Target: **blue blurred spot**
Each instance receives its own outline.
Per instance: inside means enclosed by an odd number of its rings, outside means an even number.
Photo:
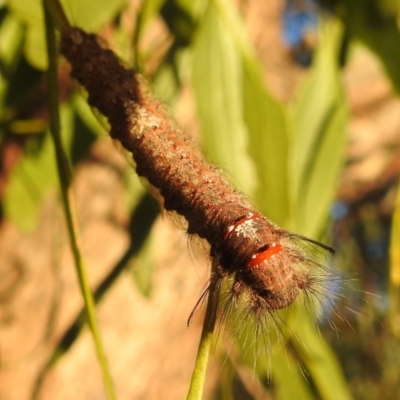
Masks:
[[[295,59],[300,65],[307,66],[310,64],[311,60],[312,49],[307,42],[307,35],[316,30],[318,19],[316,3],[316,0],[286,0],[285,6],[282,17],[283,33],[283,40],[287,47],[292,50]]]
[[[283,14],[283,38],[287,47],[295,47],[301,43],[306,33],[311,30],[315,30],[317,26],[317,17],[316,2],[313,0],[286,0],[285,8]]]
[[[349,210],[349,206],[345,202],[338,200],[333,205],[331,209],[331,215],[334,220],[339,220],[343,218],[347,215]]]
[[[372,240],[368,241],[366,249],[367,255],[373,260],[380,260],[384,258],[386,256],[387,252],[387,242],[386,244],[383,238],[377,238],[376,240]]]

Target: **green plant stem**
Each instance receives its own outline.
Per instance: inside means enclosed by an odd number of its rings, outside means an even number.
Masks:
[[[111,376],[108,369],[105,354],[102,345],[96,319],[93,297],[89,285],[85,266],[83,261],[80,242],[77,227],[76,214],[74,211],[72,195],[70,186],[71,176],[67,158],[62,145],[60,130],[60,122],[58,106],[57,54],[55,33],[53,22],[45,5],[44,9],[46,32],[47,50],[49,66],[47,75],[48,79],[49,96],[48,96],[50,115],[50,131],[54,142],[57,166],[63,203],[71,246],[80,286],[84,299],[88,322],[93,338],[104,381],[108,399],[113,400],[116,398],[114,392]]]
[[[218,285],[216,285],[217,281],[211,277],[211,281],[204,323],[194,369],[192,376],[187,400],[202,400],[208,363],[213,341],[213,334],[217,316],[216,307],[217,305],[215,299],[218,299],[219,291]]]
[[[58,0],[43,0],[44,4],[44,8],[50,15],[52,19],[52,25],[56,25],[57,29],[61,30],[59,31],[64,31],[70,28],[71,26],[68,20],[61,4]]]

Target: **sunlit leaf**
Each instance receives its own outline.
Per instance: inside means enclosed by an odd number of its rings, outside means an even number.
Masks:
[[[353,398],[350,392],[344,377],[340,366],[333,352],[317,330],[307,314],[304,308],[300,308],[296,316],[297,320],[296,327],[296,337],[291,341],[300,357],[302,362],[311,375],[312,381],[318,392],[320,398],[326,400],[350,400]]]
[[[6,186],[4,198],[4,210],[7,218],[17,225],[21,230],[30,231],[36,227],[42,203],[51,190],[56,189],[58,181],[57,178],[54,149],[50,136],[47,133],[41,142],[36,138],[32,139],[31,145],[27,144],[25,153],[11,173]],[[66,152],[70,160],[76,163],[88,148],[91,142],[87,138],[80,143],[78,153],[76,149],[75,124],[75,115],[70,107],[65,106],[61,108],[61,118],[63,141]],[[85,137],[84,132],[81,132]]]
[[[115,0],[111,1],[107,0],[85,0],[84,2],[80,0],[60,0],[71,24],[77,26],[84,28],[87,32],[98,32],[106,23],[110,22],[127,3],[127,0]]]
[[[234,61],[230,62],[227,55],[226,65],[231,65],[221,72],[225,77],[225,83],[228,79],[232,82],[226,84],[227,96],[235,98],[239,97],[241,101],[231,112],[236,114],[240,122],[235,122],[235,118],[231,118],[238,130],[244,122],[247,135],[245,143],[240,135],[236,145],[241,151],[247,145],[247,150],[255,163],[256,171],[249,168],[240,172],[245,180],[250,178],[244,174],[254,173],[251,183],[256,184],[256,190],[252,197],[263,212],[277,223],[284,224],[289,215],[287,171],[288,143],[288,126],[285,109],[269,93],[264,84],[260,64],[250,44],[246,39],[243,23],[231,3],[224,0],[218,0],[211,4],[220,25],[218,29],[225,32],[229,37],[232,54]],[[211,56],[204,51],[202,55],[203,63],[208,62],[210,71],[215,68],[214,62],[210,64],[209,59],[216,60],[216,55]],[[214,85],[213,96],[221,85],[217,80]],[[223,44],[219,54],[229,51],[227,45]],[[226,114],[229,110],[224,103],[220,102]],[[228,140],[222,147],[233,146]],[[214,148],[218,145],[214,140]],[[234,89],[234,85],[239,89]],[[233,95],[233,90],[237,90]]]
[[[164,62],[160,67],[157,72],[156,76],[153,78],[152,87],[153,90],[157,96],[163,103],[171,105],[174,100],[179,93],[179,83],[176,74],[176,68],[173,64],[171,59],[169,62]]]
[[[22,21],[26,24],[36,24],[43,23],[43,19],[42,4],[40,1],[34,0],[8,0],[8,6],[12,13],[16,16]]]
[[[263,213],[275,222],[281,225],[286,225],[290,216],[288,196],[288,146],[289,142],[287,117],[284,108],[267,92],[258,66],[248,58],[244,63],[243,93],[244,115],[249,134],[249,152],[255,162],[259,183],[254,198]]]
[[[342,91],[338,64],[338,51],[341,35],[341,28],[338,24],[331,22],[323,27],[324,32],[322,42],[317,53],[313,67],[297,99],[294,109],[294,130],[291,166],[292,190],[293,202],[296,206],[296,220],[294,224],[295,229],[305,235],[318,238],[326,221],[330,206],[333,200],[336,184],[344,157],[345,131],[347,120],[346,102]]]
[[[41,149],[37,152],[30,152],[24,155],[24,156],[10,174],[5,190],[3,201],[5,216],[19,228],[24,231],[31,231],[35,228],[38,221],[39,213],[40,208],[44,199],[55,186],[57,182],[56,166],[53,146],[49,136],[47,134]]]
[[[0,104],[6,107],[15,101],[21,94],[18,89],[18,83],[26,79],[26,75],[22,76],[19,75],[18,67],[22,64],[21,59],[21,55],[23,43],[24,29],[17,19],[9,14],[2,20],[0,28],[0,73]],[[5,118],[3,114],[5,110],[1,110],[1,119]]]
[[[137,286],[141,293],[147,297],[151,295],[153,286],[153,279],[156,265],[155,256],[155,251],[154,236],[149,233],[146,238],[137,256],[130,263],[130,269],[134,280]]]
[[[25,24],[27,28],[25,48],[25,53],[28,60],[37,68],[42,69],[46,69],[47,65],[47,59],[43,20],[42,3],[36,0],[9,0],[9,5],[11,12]],[[77,26],[84,27],[87,32],[97,32],[106,23],[112,20],[126,3],[126,0],[117,0],[113,1],[103,0],[88,0],[84,2],[77,0],[62,0],[62,4],[71,24]]]
[[[0,31],[0,35],[1,39],[0,44],[0,58],[4,68],[9,67],[17,62],[17,60],[23,36],[23,28],[17,19],[12,16],[13,15],[8,14],[1,22]],[[3,76],[6,71],[3,70],[1,76]]]
[[[25,51],[25,55],[27,59],[31,65],[38,69],[45,70],[47,67],[47,57],[46,44],[44,38],[44,31],[41,25],[34,24],[29,26],[26,32]]]
[[[75,95],[71,100],[71,104],[73,108],[78,115],[86,125],[93,133],[97,135],[101,135],[105,130],[101,123],[99,121],[94,114],[92,109],[82,95]]]
[[[151,20],[157,16],[161,8],[166,1],[167,0],[149,0],[144,2],[139,12],[138,17],[138,24],[136,28],[136,35],[138,36],[137,41],[142,36]]]
[[[247,154],[247,131],[243,117],[242,89],[242,60],[236,48],[234,41],[221,20],[214,2],[210,2],[207,12],[200,25],[193,51],[193,68],[192,81],[202,130],[203,144],[206,153],[211,160],[235,178],[233,184],[248,194],[254,190],[254,169]]]
[[[290,400],[294,399],[299,400],[313,400],[314,396],[312,395],[310,386],[306,383],[297,360],[295,360],[293,356],[282,348],[281,351],[277,352],[271,356],[272,372],[271,370],[272,377],[276,386],[275,390],[277,399],[282,400]],[[290,377],[290,384],[288,381],[288,377]],[[275,374],[275,370],[280,372]]]

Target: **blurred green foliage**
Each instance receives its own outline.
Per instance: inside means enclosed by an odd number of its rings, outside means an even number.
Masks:
[[[281,225],[315,239],[324,239],[339,176],[343,167],[348,110],[341,82],[341,65],[345,48],[352,40],[361,41],[379,57],[396,90],[400,89],[398,1],[336,1],[331,9],[338,17],[331,15],[321,18],[319,38],[312,65],[299,91],[290,104],[283,104],[274,98],[264,83],[261,65],[247,37],[237,8],[228,0],[191,1],[187,0],[146,0],[135,16],[137,21],[133,39],[119,19],[126,1],[64,0],[63,4],[71,21],[89,31],[97,32],[106,24],[112,24],[112,39],[125,59],[131,61],[151,79],[155,89],[167,103],[173,104],[183,84],[189,84],[195,100],[203,147],[208,158],[224,170],[238,188],[245,192],[269,218]],[[10,0],[0,10],[0,142],[2,147],[11,142],[18,142],[22,153],[8,175],[2,203],[4,215],[24,230],[34,230],[40,206],[51,188],[55,187],[57,178],[53,150],[46,132],[47,116],[45,105],[45,92],[42,87],[43,72],[47,65],[40,3],[34,0]],[[284,338],[271,345],[271,354],[256,361],[255,374],[262,383],[271,375],[276,399],[351,399],[352,395],[336,357],[302,307],[298,307],[285,321],[283,330]],[[65,149],[73,166],[83,159],[92,144],[103,130],[80,95],[66,84],[60,100]],[[172,36],[172,44],[154,68],[146,69],[156,48],[143,48],[142,42],[156,17],[163,19]],[[148,268],[146,273],[136,278],[145,293],[150,294],[152,268]],[[398,271],[398,236],[392,242],[393,270]],[[143,240],[146,264],[151,265],[149,258],[150,243]],[[133,215],[138,207],[138,197],[130,201]],[[397,280],[393,292],[393,299],[397,299],[399,287]],[[301,376],[297,364],[308,374],[308,381]],[[393,319],[398,318],[399,312],[395,307]],[[250,357],[248,364],[253,367],[254,360]],[[229,380],[233,376],[222,374]]]

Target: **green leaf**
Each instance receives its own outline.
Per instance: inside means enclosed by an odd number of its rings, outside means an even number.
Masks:
[[[247,130],[243,118],[242,87],[242,68],[241,59],[231,35],[227,31],[213,2],[210,2],[205,16],[200,25],[193,51],[193,59],[192,82],[202,131],[203,145],[206,153],[211,161],[227,171],[229,175],[234,177],[234,185],[246,193],[252,193],[255,186],[254,175],[254,168],[247,153]]]
[[[57,181],[57,177],[54,150],[49,135],[46,134],[42,147],[38,152],[34,151],[28,152],[21,158],[18,164],[13,170],[9,177],[5,190],[3,204],[6,217],[16,225],[20,229],[24,231],[31,231],[35,228],[38,221],[39,210],[45,197],[55,185]]]
[[[137,187],[132,193],[135,197],[135,204],[132,210],[129,228],[131,243],[128,251],[130,268],[133,278],[142,294],[146,296],[150,296],[153,288],[153,280],[156,263],[154,257],[156,253],[155,248],[155,244],[153,232],[155,222],[159,213],[159,209],[155,204],[155,200],[147,193],[143,193],[143,187]]]
[[[46,45],[44,38],[44,30],[41,24],[34,23],[27,26],[26,35],[24,50],[25,56],[31,65],[36,68],[42,70],[46,70],[48,63]]]
[[[98,136],[105,133],[105,129],[100,122],[98,118],[94,115],[93,110],[89,105],[83,96],[80,93],[76,95],[71,99],[71,104],[74,110],[77,115],[92,133]]]
[[[288,193],[288,147],[289,143],[287,115],[283,107],[266,91],[259,67],[252,59],[246,59],[244,65],[243,93],[244,116],[249,134],[249,152],[256,166],[259,183],[254,198],[257,204],[265,215],[276,223],[282,225],[287,225],[287,220],[290,215]]]
[[[47,66],[47,56],[45,38],[43,19],[43,13],[41,5],[41,2],[33,0],[9,0],[9,8],[13,15],[19,19],[27,28],[24,50],[27,60],[36,68],[44,70]]]
[[[287,174],[289,129],[285,108],[276,100],[272,96],[267,89],[264,82],[260,63],[257,58],[250,43],[246,40],[245,29],[236,9],[231,3],[225,0],[215,0],[215,4],[221,19],[226,30],[232,38],[239,56],[242,70],[242,99],[243,117],[248,133],[248,150],[255,164],[258,181],[257,189],[253,197],[263,213],[277,223],[284,225],[289,215],[288,187]]]
[[[43,18],[42,5],[40,1],[32,0],[8,0],[8,6],[11,12],[22,21],[27,24],[37,24],[39,23],[43,25]],[[42,31],[42,32],[44,36],[44,31]]]
[[[24,30],[22,26],[16,18],[9,14],[1,21],[0,32],[0,99],[1,111],[0,120],[7,119],[4,115],[5,109],[4,111],[3,106],[7,107],[11,103],[22,96],[16,83],[26,79],[26,75],[18,76],[18,68],[21,64],[21,57],[24,34]],[[10,97],[14,98],[10,101]]]
[[[10,175],[5,189],[4,200],[4,209],[6,217],[23,231],[32,231],[36,227],[43,201],[49,193],[57,185],[57,170],[53,145],[49,135],[45,134],[43,138],[33,138],[26,147],[25,153],[16,166]],[[64,146],[69,158],[76,160],[76,154],[72,152],[74,140],[74,115],[70,107],[65,105],[61,109],[61,122],[63,129],[63,136]]]
[[[1,79],[5,75],[7,75],[8,69],[10,69],[17,63],[19,56],[23,35],[23,28],[19,21],[11,15],[7,14],[1,22],[0,29],[0,35],[1,39],[0,44],[0,56],[2,68],[8,68],[0,74]]]
[[[324,33],[312,70],[305,83],[295,103],[293,116],[295,133],[294,131],[291,165],[292,193],[292,200],[295,207],[295,214],[294,229],[307,236],[318,238],[326,222],[329,209],[334,197],[336,184],[343,161],[346,136],[345,131],[347,120],[347,108],[341,85],[338,63],[338,49],[341,37],[341,27],[338,23],[330,22],[323,27]]]
[[[287,350],[282,349],[278,352],[277,352],[271,356],[272,371],[272,375],[274,382],[276,385],[276,397],[280,400],[313,400],[314,398],[311,392],[310,387],[302,374],[298,363]],[[288,383],[288,377],[290,377],[290,383]]]
[[[134,280],[139,290],[144,296],[148,297],[152,294],[154,273],[156,269],[155,253],[156,255],[155,236],[150,232],[146,232],[147,236],[141,240],[142,245],[136,257],[130,261],[129,266]],[[156,209],[153,204],[149,203],[152,207],[151,214],[147,213],[142,213],[142,218],[148,220],[153,218]],[[141,229],[137,229],[140,225],[132,227],[138,231],[135,236],[141,233]]]
[[[194,77],[201,97],[199,101],[202,120],[207,118],[204,114],[213,115],[214,127],[208,120],[204,131],[207,139],[206,150],[212,160],[225,166],[237,162],[229,170],[240,183],[239,187],[247,193],[254,193],[253,197],[263,213],[278,223],[284,224],[289,214],[287,171],[288,147],[288,125],[286,113],[283,106],[273,98],[265,87],[259,63],[249,42],[245,40],[244,27],[235,8],[229,2],[220,0],[211,2],[196,45],[203,40],[211,47],[205,45],[201,52],[196,48],[198,52],[194,58],[194,65],[198,70]],[[229,128],[230,135],[215,138],[217,129],[215,125],[219,122]],[[253,160],[256,172],[248,161],[245,149]],[[204,83],[204,78],[210,76],[213,80],[208,87]],[[223,132],[224,127],[220,126],[220,131]],[[219,110],[224,110],[223,115]]]
[[[251,300],[241,298],[237,304],[235,314],[230,316],[227,322],[231,332],[237,332],[234,339],[241,347],[240,355],[234,357],[238,357],[240,361],[254,370],[254,374],[260,382],[269,382],[272,376],[273,386],[279,400],[294,399],[314,400],[309,385],[302,372],[299,357],[288,344],[292,337],[296,337],[296,320],[298,305],[271,314],[270,318],[266,316],[262,317],[256,321],[254,316],[246,320],[243,314],[242,304]],[[263,326],[260,330],[259,322],[263,317]],[[259,336],[254,336],[257,331]],[[241,324],[238,330],[239,323]]]
[[[127,0],[85,0],[84,2],[80,0],[61,0],[61,3],[71,24],[84,28],[88,32],[97,32],[107,23],[114,19],[116,15],[120,12],[127,3]]]
[[[9,7],[12,13],[24,23],[27,27],[25,47],[25,54],[30,63],[35,67],[43,70],[47,68],[47,59],[42,10],[40,1],[34,0],[9,0]],[[100,28],[113,19],[126,3],[126,0],[116,0],[112,1],[106,0],[85,0],[85,2],[78,0],[63,0],[61,2],[69,20],[72,25],[83,27],[87,32],[98,32]]]
[[[304,307],[300,307],[297,314],[296,331],[296,337],[292,338],[291,342],[299,355],[302,362],[311,375],[312,381],[318,392],[318,398],[325,400],[348,400],[353,399],[351,395],[339,364],[333,352],[315,328],[314,324],[310,319]]]
[[[167,0],[148,0],[143,3],[139,13],[138,18],[136,29],[137,40],[140,40],[146,29],[151,20],[155,18],[158,14],[161,8],[166,1]]]

